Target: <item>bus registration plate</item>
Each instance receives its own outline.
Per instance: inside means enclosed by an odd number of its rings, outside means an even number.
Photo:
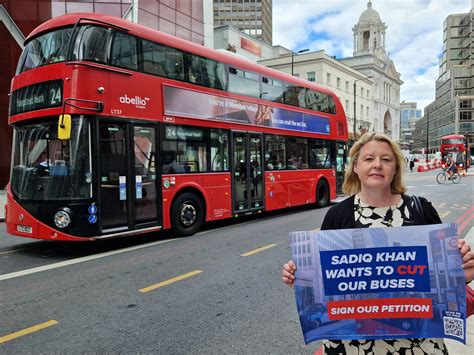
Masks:
[[[17,231],[20,232],[32,234],[32,228],[31,226],[17,225]]]

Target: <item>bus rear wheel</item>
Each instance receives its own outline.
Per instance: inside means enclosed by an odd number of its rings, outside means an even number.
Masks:
[[[320,180],[317,185],[316,192],[316,206],[322,208],[320,207],[325,207],[328,205],[329,201],[329,189],[328,185],[325,180]]]
[[[194,193],[183,193],[177,197],[172,206],[171,211],[171,222],[173,231],[179,236],[189,236],[196,233],[202,225],[204,220],[204,214],[202,202]]]

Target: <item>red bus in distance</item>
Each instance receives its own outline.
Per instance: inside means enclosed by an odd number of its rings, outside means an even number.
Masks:
[[[467,164],[467,167],[469,167],[471,163],[469,153],[469,149],[466,150],[466,139],[464,135],[449,135],[441,137],[441,143],[440,150],[442,162],[446,162],[447,156],[451,155],[456,164],[461,167]]]
[[[8,233],[18,236],[53,240],[86,241],[150,232],[172,228],[178,236],[195,234],[205,222],[308,204],[324,207],[335,197],[342,184],[348,132],[344,110],[335,94],[320,86],[253,63],[230,54],[219,52],[109,15],[84,13],[61,16],[46,22],[33,31],[27,39],[11,88],[9,123],[14,127],[11,179],[9,185],[5,219]]]

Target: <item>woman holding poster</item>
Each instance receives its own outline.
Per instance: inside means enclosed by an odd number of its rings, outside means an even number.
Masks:
[[[329,209],[321,226],[321,230],[345,229],[379,227],[396,227],[442,223],[437,212],[430,202],[421,197],[417,198],[421,203],[421,208],[416,208],[414,198],[405,194],[407,190],[402,178],[406,163],[398,145],[385,134],[372,132],[364,134],[355,144],[350,151],[350,164],[345,174],[343,189],[350,197]],[[439,354],[448,354],[443,339],[397,339],[375,340],[325,340],[323,344],[325,354]],[[474,272],[474,253],[470,251],[470,246],[460,239],[458,246],[462,253],[467,283],[472,280]],[[292,287],[294,283],[296,267],[295,262],[290,261],[282,267],[282,281]]]

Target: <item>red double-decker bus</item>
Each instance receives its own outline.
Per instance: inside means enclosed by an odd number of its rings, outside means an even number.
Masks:
[[[192,235],[206,222],[306,204],[328,205],[342,184],[347,136],[347,123],[343,108],[335,95],[323,87],[258,65],[230,53],[219,52],[118,18],[99,14],[72,14],[50,20],[33,31],[28,38],[11,85],[10,123],[14,128],[12,166],[6,213],[7,232],[16,236],[56,240],[80,241],[101,239],[171,228],[180,236]]]
[[[471,161],[470,163],[469,149],[466,149],[466,139],[464,135],[449,135],[441,137],[441,144],[440,148],[441,158],[443,162],[446,162],[447,155],[451,155],[458,166],[462,167],[466,164],[469,168]]]

